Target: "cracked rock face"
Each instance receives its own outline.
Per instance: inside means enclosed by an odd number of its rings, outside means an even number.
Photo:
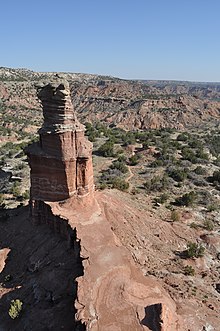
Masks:
[[[44,120],[43,126],[39,131],[40,141],[31,145],[27,148],[28,161],[31,168],[31,200],[54,201],[61,201],[69,198],[73,196],[83,196],[92,192],[94,187],[93,180],[92,155],[92,145],[84,136],[84,126],[78,122],[70,97],[69,83],[60,81],[48,84],[39,89],[38,96],[42,103]]]

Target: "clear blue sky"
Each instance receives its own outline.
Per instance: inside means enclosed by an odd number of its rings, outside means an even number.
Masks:
[[[220,0],[58,0],[2,0],[0,8],[0,66],[15,67],[23,67],[38,71],[62,71],[92,73],[116,76],[123,78],[188,80],[197,81],[220,81]]]

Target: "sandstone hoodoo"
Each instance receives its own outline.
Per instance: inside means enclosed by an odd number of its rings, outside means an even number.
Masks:
[[[43,109],[44,122],[43,126],[39,131],[40,137],[40,141],[29,146],[27,150],[28,159],[31,170],[31,200],[54,201],[62,201],[75,195],[80,196],[84,196],[93,191],[92,145],[84,136],[84,127],[77,119],[70,97],[69,85],[66,81],[62,82],[51,83],[41,88],[37,94],[42,103]]]

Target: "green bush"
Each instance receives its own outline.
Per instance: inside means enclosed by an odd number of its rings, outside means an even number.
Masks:
[[[154,168],[159,167],[165,166],[164,165],[164,160],[161,159],[158,159],[154,160],[152,163],[151,161],[150,167]]]
[[[23,304],[21,300],[17,299],[16,300],[12,300],[10,304],[10,307],[8,312],[10,317],[13,319],[18,318],[22,310],[22,308]]]
[[[209,158],[208,154],[204,152],[205,151],[201,148],[199,149],[197,149],[196,152],[196,157],[204,160],[208,160]]]
[[[128,172],[128,168],[123,161],[121,161],[115,160],[117,161],[113,161],[112,165],[109,167],[112,169],[117,169],[123,173],[124,174]]]
[[[98,152],[101,155],[105,157],[113,157],[114,155],[114,142],[113,142],[109,140],[108,141],[104,143],[104,144],[99,147]]]
[[[112,181],[112,188],[115,188],[122,191],[126,191],[129,187],[129,183],[119,177],[115,177]]]
[[[155,191],[167,189],[167,188],[169,184],[167,176],[165,174],[163,177],[159,176],[155,175],[157,176],[152,177],[151,179],[147,181],[143,184],[145,188],[149,191]]]
[[[205,220],[203,224],[203,228],[209,231],[213,231],[214,229],[214,223],[210,220]]]
[[[184,142],[188,140],[189,139],[189,135],[188,134],[183,132],[184,133],[180,133],[177,137],[177,141],[184,141]]]
[[[128,133],[123,134],[121,138],[122,140],[123,145],[125,146],[132,145],[136,143],[135,133],[131,132],[126,132]]]
[[[177,168],[173,168],[169,170],[168,171],[168,175],[175,180],[175,181],[180,182],[184,181],[187,177],[187,172],[189,172],[185,169]]]
[[[190,265],[186,265],[184,268],[184,274],[188,276],[194,276],[195,274],[195,269]]]
[[[13,196],[17,198],[20,196],[20,186],[18,182],[17,181],[13,183],[11,190],[11,194],[15,195]]]
[[[171,220],[174,222],[178,222],[180,219],[180,215],[178,211],[174,210],[172,211],[171,212]]]
[[[206,175],[206,169],[201,166],[197,166],[194,170],[194,172],[198,175]]]
[[[202,245],[196,244],[198,243],[189,242],[187,245],[186,256],[188,258],[194,258],[203,257],[204,255],[205,249]]]
[[[176,198],[175,202],[177,205],[184,206],[193,206],[195,204],[197,197],[197,196],[196,192],[192,191],[188,193],[187,193],[180,197]]]
[[[138,164],[139,160],[139,158],[137,154],[134,155],[129,158],[129,164],[132,166],[134,166]]]
[[[164,203],[168,200],[169,196],[167,193],[164,193],[161,195],[157,198],[156,197],[156,202],[159,203],[163,204]]]
[[[184,146],[181,151],[182,154],[182,158],[185,160],[187,160],[193,163],[197,163],[198,159],[197,161],[197,157],[193,150],[189,148]]]
[[[212,182],[218,182],[216,183],[220,184],[220,170],[215,170],[217,171],[214,171],[212,178]]]
[[[217,211],[220,207],[217,203],[211,203],[211,204],[207,206],[207,210],[208,212]]]

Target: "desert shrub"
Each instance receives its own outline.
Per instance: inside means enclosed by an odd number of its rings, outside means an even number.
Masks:
[[[142,145],[144,150],[147,150],[149,147],[149,141],[147,140],[143,142]]]
[[[123,145],[126,146],[131,145],[136,143],[135,134],[132,132],[128,132],[124,134],[123,134],[121,138],[122,140]]]
[[[209,231],[213,231],[214,229],[214,223],[210,220],[206,219],[208,220],[205,220],[203,224],[203,228]]]
[[[124,174],[128,172],[128,168],[123,161],[115,160],[117,161],[113,161],[112,165],[109,167],[112,169],[118,169],[122,173]]]
[[[21,170],[25,168],[25,164],[22,162],[21,162],[15,166],[14,169],[15,170]]]
[[[206,175],[207,172],[205,168],[201,166],[197,166],[194,170],[194,172],[198,175]]]
[[[196,258],[204,256],[205,249],[204,246],[197,244],[198,243],[189,242],[187,245],[187,250],[185,251],[187,259],[188,258]]]
[[[176,151],[177,150],[181,149],[181,143],[175,140],[171,140],[171,144],[174,148],[175,146]]]
[[[189,147],[194,148],[202,148],[203,146],[202,142],[200,141],[202,140],[199,140],[194,137],[190,140],[189,139],[188,145]]]
[[[18,181],[14,182],[12,186],[10,192],[11,190],[11,195],[12,193],[14,197],[18,198],[20,195],[20,186],[18,182],[16,182]]]
[[[200,204],[206,206],[212,203],[213,199],[213,197],[212,193],[208,190],[201,190],[197,191],[197,196],[196,200],[197,204]]]
[[[188,140],[189,139],[189,135],[187,133],[183,132],[184,133],[180,133],[177,137],[177,141],[184,141],[184,142]]]
[[[106,189],[108,186],[106,182],[101,182],[101,180],[98,184],[97,186],[96,184],[97,189],[102,190]]]
[[[85,123],[86,131],[86,135],[87,135],[89,140],[94,142],[96,139],[96,138],[100,137],[104,135],[104,136],[109,137],[111,132],[111,131],[108,127],[103,124],[99,122],[94,123],[94,125],[88,122]]]
[[[177,205],[184,206],[193,206],[195,204],[197,197],[197,196],[196,192],[192,191],[188,193],[187,193],[180,197],[176,198],[175,202]]]
[[[220,184],[220,170],[216,170],[216,172],[215,170],[211,178],[211,179],[213,183],[218,182],[216,183]]]
[[[132,156],[129,158],[129,164],[132,166],[134,166],[138,164],[139,160],[139,156],[136,154]]]
[[[29,199],[30,197],[30,195],[29,190],[27,190],[22,194],[22,198],[25,200]]]
[[[150,165],[149,166],[153,168],[164,166],[164,161],[161,159],[157,159],[153,161],[152,161]]]
[[[196,155],[193,150],[189,148],[184,146],[181,151],[182,157],[184,159],[189,161],[193,163],[197,163],[198,160],[197,159]]]
[[[12,280],[12,275],[11,274],[7,274],[4,278],[4,282],[8,282]]]
[[[194,276],[195,274],[195,270],[191,265],[187,265],[185,266],[183,271],[185,275],[190,276]]]
[[[121,162],[126,162],[127,161],[127,157],[123,154],[121,154],[120,156],[119,154],[118,161]]]
[[[114,142],[110,140],[109,140],[104,143],[104,144],[99,147],[98,152],[101,155],[105,157],[113,157],[114,155]]]
[[[122,174],[120,170],[114,168],[114,169],[109,168],[109,169],[103,171],[100,179],[100,182],[107,182],[105,183],[111,184],[113,179],[116,177],[120,177]]]
[[[123,179],[119,177],[115,177],[112,181],[112,188],[115,188],[122,191],[126,191],[129,187],[129,183],[127,182]]]
[[[199,148],[201,149],[197,149],[196,152],[196,157],[203,160],[208,160],[209,158],[208,154],[205,152],[204,152],[203,148]]]
[[[91,123],[86,122],[85,124],[86,130],[86,135],[87,135],[89,140],[93,142],[94,142],[99,135],[95,128],[93,127]]]
[[[190,228],[197,229],[200,227],[199,224],[198,224],[194,222],[193,221],[190,225]]]
[[[208,184],[205,178],[204,178],[199,175],[198,175],[194,172],[189,172],[188,175],[188,179],[190,179],[191,183],[192,181],[194,185],[199,186],[207,186]]]
[[[165,175],[161,177],[162,176],[157,176],[157,175],[152,178],[144,183],[144,187],[149,191],[154,191],[163,190],[167,188],[169,184],[169,182],[167,176]]]
[[[164,193],[160,195],[160,196],[156,198],[156,202],[159,203],[163,204],[164,203],[168,200],[169,196],[167,193]]]
[[[177,168],[169,168],[171,169],[167,169],[168,175],[175,180],[175,181],[180,182],[184,181],[187,177],[187,173],[188,173],[187,169]]]
[[[174,223],[175,222],[180,220],[180,215],[178,211],[174,210],[172,211],[171,212],[171,219]]]
[[[10,304],[10,307],[8,312],[10,317],[13,319],[18,318],[22,310],[23,302],[21,300],[17,299],[16,300],[12,300]]]
[[[214,134],[216,135],[209,135],[206,137],[206,141],[209,147],[210,151],[214,156],[219,157],[220,151],[220,139],[219,134]]]
[[[207,210],[208,212],[217,211],[220,207],[217,203],[212,203],[207,206]]]

